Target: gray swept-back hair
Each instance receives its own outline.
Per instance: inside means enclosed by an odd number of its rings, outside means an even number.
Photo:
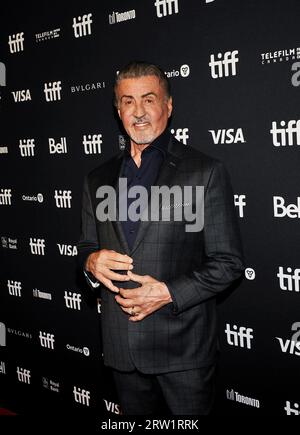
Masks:
[[[137,78],[147,76],[156,76],[159,80],[160,83],[164,90],[167,100],[171,96],[170,85],[168,78],[160,67],[154,64],[149,63],[142,61],[132,61],[124,66],[119,72],[116,76],[114,86],[114,103],[116,107],[118,103],[117,98],[116,90],[119,82],[124,79],[133,78]]]

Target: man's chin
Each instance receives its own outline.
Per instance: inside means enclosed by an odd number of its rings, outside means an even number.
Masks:
[[[130,137],[130,138],[135,144],[140,145],[145,145],[149,144],[153,142],[155,138],[147,136],[148,137]]]

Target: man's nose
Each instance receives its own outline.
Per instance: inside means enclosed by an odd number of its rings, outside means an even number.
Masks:
[[[134,115],[138,118],[140,118],[144,116],[145,115],[145,111],[143,102],[137,102],[135,106],[135,108]]]

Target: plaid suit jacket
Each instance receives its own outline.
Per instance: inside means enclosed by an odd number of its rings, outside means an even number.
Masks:
[[[241,243],[231,185],[228,174],[222,163],[189,146],[183,145],[171,136],[168,146],[167,156],[161,167],[155,185],[204,186],[204,226],[201,232],[185,232],[185,221],[141,221],[133,248],[129,249],[119,221],[110,221],[100,222],[96,216],[96,208],[99,201],[96,197],[97,188],[105,184],[117,187],[123,156],[123,151],[87,175],[84,182],[82,208],[82,233],[77,245],[79,266],[83,270],[86,259],[91,253],[104,248],[127,254],[133,258],[134,273],[151,276],[166,283],[170,291],[173,301],[139,322],[131,322],[114,299],[115,294],[101,284],[101,324],[104,360],[104,364],[119,370],[130,371],[136,367],[142,372],[151,374],[185,370],[202,367],[215,362],[217,349],[216,295],[225,289],[242,274],[244,269]],[[134,288],[140,285],[132,281],[124,282],[113,281],[117,287]]]

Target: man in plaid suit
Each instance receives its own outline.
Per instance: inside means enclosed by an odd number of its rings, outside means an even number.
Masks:
[[[88,174],[84,182],[82,210],[82,231],[78,246],[79,263],[91,287],[100,287],[102,308],[101,318],[104,364],[112,368],[121,406],[125,414],[155,414],[162,398],[171,414],[201,415],[210,413],[214,395],[214,376],[217,352],[216,296],[239,278],[244,270],[241,245],[230,180],[222,163],[189,146],[182,145],[167,130],[168,120],[172,112],[172,100],[166,76],[159,67],[143,62],[131,62],[118,73],[115,85],[115,102],[118,113],[129,138],[124,150]],[[153,186],[184,189],[188,186],[202,188],[204,193],[200,198],[194,193],[178,202],[170,194],[167,201],[162,194],[154,212],[171,211],[169,219],[135,219],[131,210],[138,211],[132,194],[126,195],[129,189],[144,189],[149,195],[148,201],[140,202],[141,217],[152,206]],[[184,212],[186,208],[196,207],[201,201],[204,223],[195,231],[187,229],[187,218],[177,219],[174,212]],[[109,212],[105,211],[103,189],[117,194],[106,203]]]

